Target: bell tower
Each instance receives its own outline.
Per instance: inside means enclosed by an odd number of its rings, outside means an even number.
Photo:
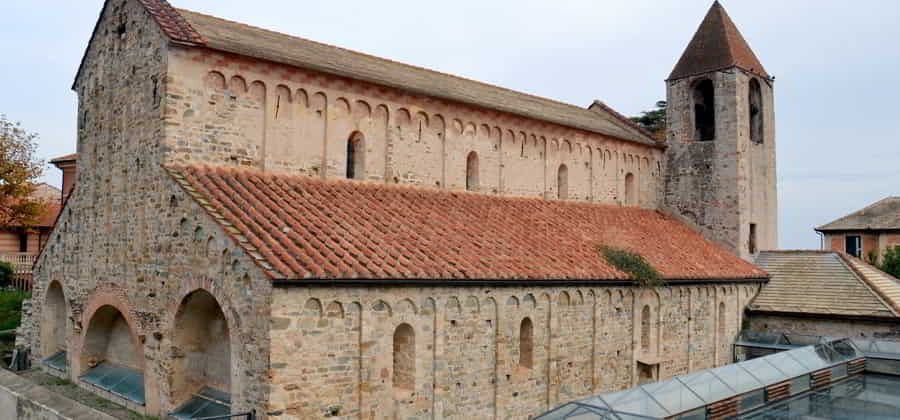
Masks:
[[[744,259],[752,260],[759,250],[777,249],[777,208],[775,150],[774,78],[770,77],[721,4],[717,0],[712,6],[667,80],[667,163],[665,177],[665,204],[668,209],[694,223],[706,237],[729,248]]]

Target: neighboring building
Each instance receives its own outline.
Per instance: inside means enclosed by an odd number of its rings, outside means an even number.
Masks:
[[[77,154],[74,153],[52,159],[50,163],[62,171],[62,203],[68,197],[74,187],[77,173]]]
[[[891,276],[858,259],[840,252],[828,251],[773,251],[761,253],[756,261],[758,266],[770,274],[771,280],[753,300],[748,308],[749,330],[759,332],[815,335],[837,337],[859,337],[900,340],[900,284]]]
[[[886,249],[900,245],[900,197],[888,197],[860,210],[824,225],[814,229],[824,236],[823,245],[824,249],[842,252],[864,259],[870,262],[880,262]]]
[[[36,257],[47,241],[54,225],[61,208],[60,201],[60,190],[45,183],[37,185],[32,197],[45,203],[43,214],[39,216],[36,224],[29,226],[8,226],[0,227],[0,261],[11,263],[17,276],[27,279],[30,275]]]
[[[744,309],[768,276],[742,258],[775,245],[774,148],[771,79],[745,56],[751,53],[720,5],[715,3],[684,56],[713,57],[669,78],[671,146],[659,142],[599,101],[586,109],[172,7],[163,0],[108,0],[104,6],[73,86],[79,97],[77,180],[48,245],[37,261],[31,352],[38,363],[86,388],[150,415],[169,413],[188,401],[201,401],[216,410],[255,411],[263,418],[528,418],[564,401],[731,362],[731,345],[743,321]],[[622,248],[642,256],[661,273],[666,286],[642,287],[602,258],[601,246]],[[694,138],[683,133],[713,128],[717,135]],[[716,244],[684,224],[687,218]],[[670,202],[680,214],[665,214]],[[691,90],[704,94],[690,101]]]

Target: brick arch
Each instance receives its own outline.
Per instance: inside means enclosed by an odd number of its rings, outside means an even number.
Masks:
[[[139,359],[143,360],[143,344],[141,338],[144,335],[142,326],[136,321],[130,300],[125,296],[124,291],[120,293],[110,290],[98,290],[93,293],[84,307],[81,318],[82,329],[78,345],[79,352],[83,349],[85,337],[90,328],[90,322],[94,317],[97,311],[103,307],[110,306],[118,311],[125,320],[129,327],[132,339],[139,354],[137,355]]]
[[[66,299],[66,292],[59,280],[53,280],[47,286],[42,297],[41,306],[41,323],[40,340],[41,338],[40,358],[46,358],[51,356],[61,349],[66,350],[70,329],[69,320],[72,315],[72,310]],[[48,330],[48,326],[53,328]],[[54,302],[50,301],[52,298]]]
[[[134,362],[139,364],[143,375],[145,391],[145,409],[148,414],[155,414],[159,408],[159,397],[157,380],[152,369],[148,369],[144,348],[145,335],[143,325],[137,320],[133,305],[123,291],[106,288],[104,289],[96,289],[90,296],[81,313],[81,323],[83,327],[72,350],[73,354],[69,358],[71,365],[70,376],[77,377],[89,368],[84,352],[87,345],[88,334],[92,331],[91,322],[101,310],[112,308],[122,317],[128,328],[134,351]]]
[[[239,315],[229,300],[222,293],[221,286],[217,286],[215,281],[209,278],[201,277],[182,282],[177,294],[167,305],[164,323],[161,328],[164,332],[170,346],[174,344],[175,331],[178,327],[177,322],[179,312],[188,297],[198,292],[204,292],[212,297],[224,316],[229,334],[230,354],[231,359],[230,372],[230,389],[224,391],[230,391],[233,407],[240,402],[239,398],[243,390],[241,376],[244,370],[235,365],[235,355],[238,355],[241,348],[242,326]],[[167,389],[168,406],[163,408],[171,410],[177,408],[176,405],[184,402],[182,398],[173,398],[174,389]],[[171,387],[173,373],[169,371],[165,373]]]

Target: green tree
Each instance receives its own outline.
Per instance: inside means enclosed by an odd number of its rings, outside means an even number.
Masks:
[[[667,126],[666,113],[667,101],[658,101],[655,105],[655,109],[647,111],[643,111],[641,116],[635,117],[631,117],[631,120],[639,125],[646,130],[653,134],[656,139],[664,140]]]
[[[882,260],[881,269],[887,273],[895,277],[900,278],[900,244],[886,249]]]
[[[0,227],[7,226],[29,226],[35,224],[44,210],[44,204],[31,196],[35,189],[35,182],[42,173],[43,162],[35,157],[37,135],[29,132],[22,128],[20,123],[15,123],[8,120],[5,115],[0,114]]]

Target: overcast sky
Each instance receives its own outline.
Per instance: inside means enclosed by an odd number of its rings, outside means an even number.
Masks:
[[[708,9],[710,0],[457,0],[447,3],[415,1],[174,0],[174,5],[458,75],[583,106],[597,97],[626,115],[635,115],[666,96],[664,81]],[[819,240],[812,228],[887,196],[900,194],[900,128],[898,116],[900,61],[900,2],[893,0],[727,0],[722,2],[771,75],[775,75],[780,239],[781,248],[818,248]],[[41,136],[39,154],[44,159],[75,151],[76,95],[69,89],[103,0],[4,0],[0,44],[2,54],[0,111]],[[59,170],[47,169],[45,180],[59,186]]]

